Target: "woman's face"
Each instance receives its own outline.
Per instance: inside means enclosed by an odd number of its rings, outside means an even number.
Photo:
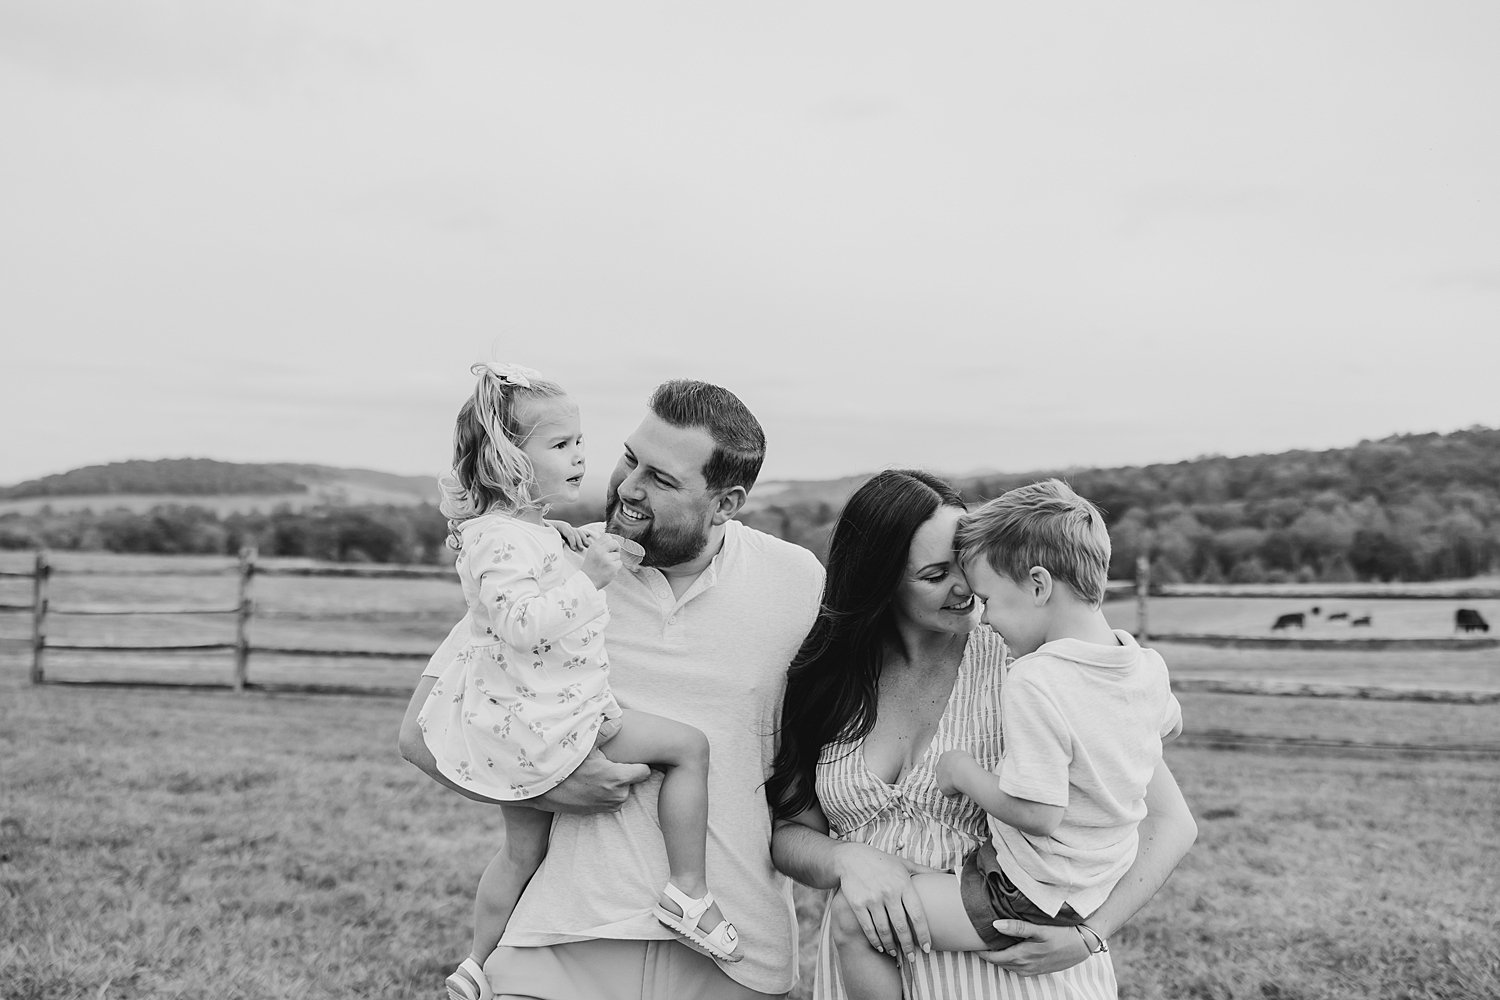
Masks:
[[[953,543],[956,526],[963,511],[958,507],[941,506],[915,533],[908,554],[907,564],[892,607],[899,623],[907,622],[929,631],[957,634],[966,634],[978,625],[980,609],[957,563]]]

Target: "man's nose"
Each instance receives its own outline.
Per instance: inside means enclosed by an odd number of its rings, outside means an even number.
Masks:
[[[628,472],[617,488],[617,493],[624,495],[633,500],[642,497],[644,493],[642,486],[643,476],[638,468]]]

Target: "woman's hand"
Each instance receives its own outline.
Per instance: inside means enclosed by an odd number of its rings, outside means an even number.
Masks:
[[[1035,976],[1067,969],[1086,960],[1090,953],[1087,942],[1076,928],[1069,926],[1040,926],[1017,920],[995,920],[993,926],[1000,932],[1009,936],[1027,939],[1004,950],[977,953],[980,958],[1023,977]]]
[[[842,841],[834,858],[840,892],[853,911],[871,947],[895,956],[913,956],[918,948],[925,953],[931,950],[931,937],[922,903],[911,883],[910,874],[934,870],[862,844]]]

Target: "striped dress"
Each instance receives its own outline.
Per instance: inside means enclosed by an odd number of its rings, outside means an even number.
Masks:
[[[965,797],[947,798],[938,791],[934,770],[939,755],[949,749],[966,750],[991,771],[998,767],[1001,751],[999,696],[1006,655],[1002,639],[983,625],[970,634],[953,690],[932,741],[920,761],[894,785],[886,784],[865,766],[862,748],[845,743],[825,746],[816,771],[816,795],[835,839],[857,841],[898,856],[939,869],[956,870],[970,851],[988,836],[986,813]],[[918,953],[915,962],[903,964],[903,996],[909,1000],[1117,1000],[1117,986],[1110,957],[1106,952],[1059,973],[1024,979],[965,952]],[[831,941],[831,926],[825,914],[813,990],[813,1000],[846,1000]]]

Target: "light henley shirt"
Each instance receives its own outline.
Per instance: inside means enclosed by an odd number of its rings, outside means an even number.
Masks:
[[[703,730],[711,745],[707,880],[725,916],[737,925],[743,961],[720,966],[729,977],[756,992],[788,993],[796,978],[796,926],[790,883],[770,862],[771,822],[765,794],[788,665],[814,620],[821,598],[824,571],[810,551],[732,520],[726,523],[722,549],[679,600],[664,575],[652,567],[622,573],[605,589],[611,620],[605,638],[610,652],[610,685],[621,706],[664,716]],[[536,947],[597,938],[641,940],[674,938],[651,914],[669,872],[656,811],[660,774],[635,787],[618,813],[555,815],[547,857],[513,912],[502,945]]]

